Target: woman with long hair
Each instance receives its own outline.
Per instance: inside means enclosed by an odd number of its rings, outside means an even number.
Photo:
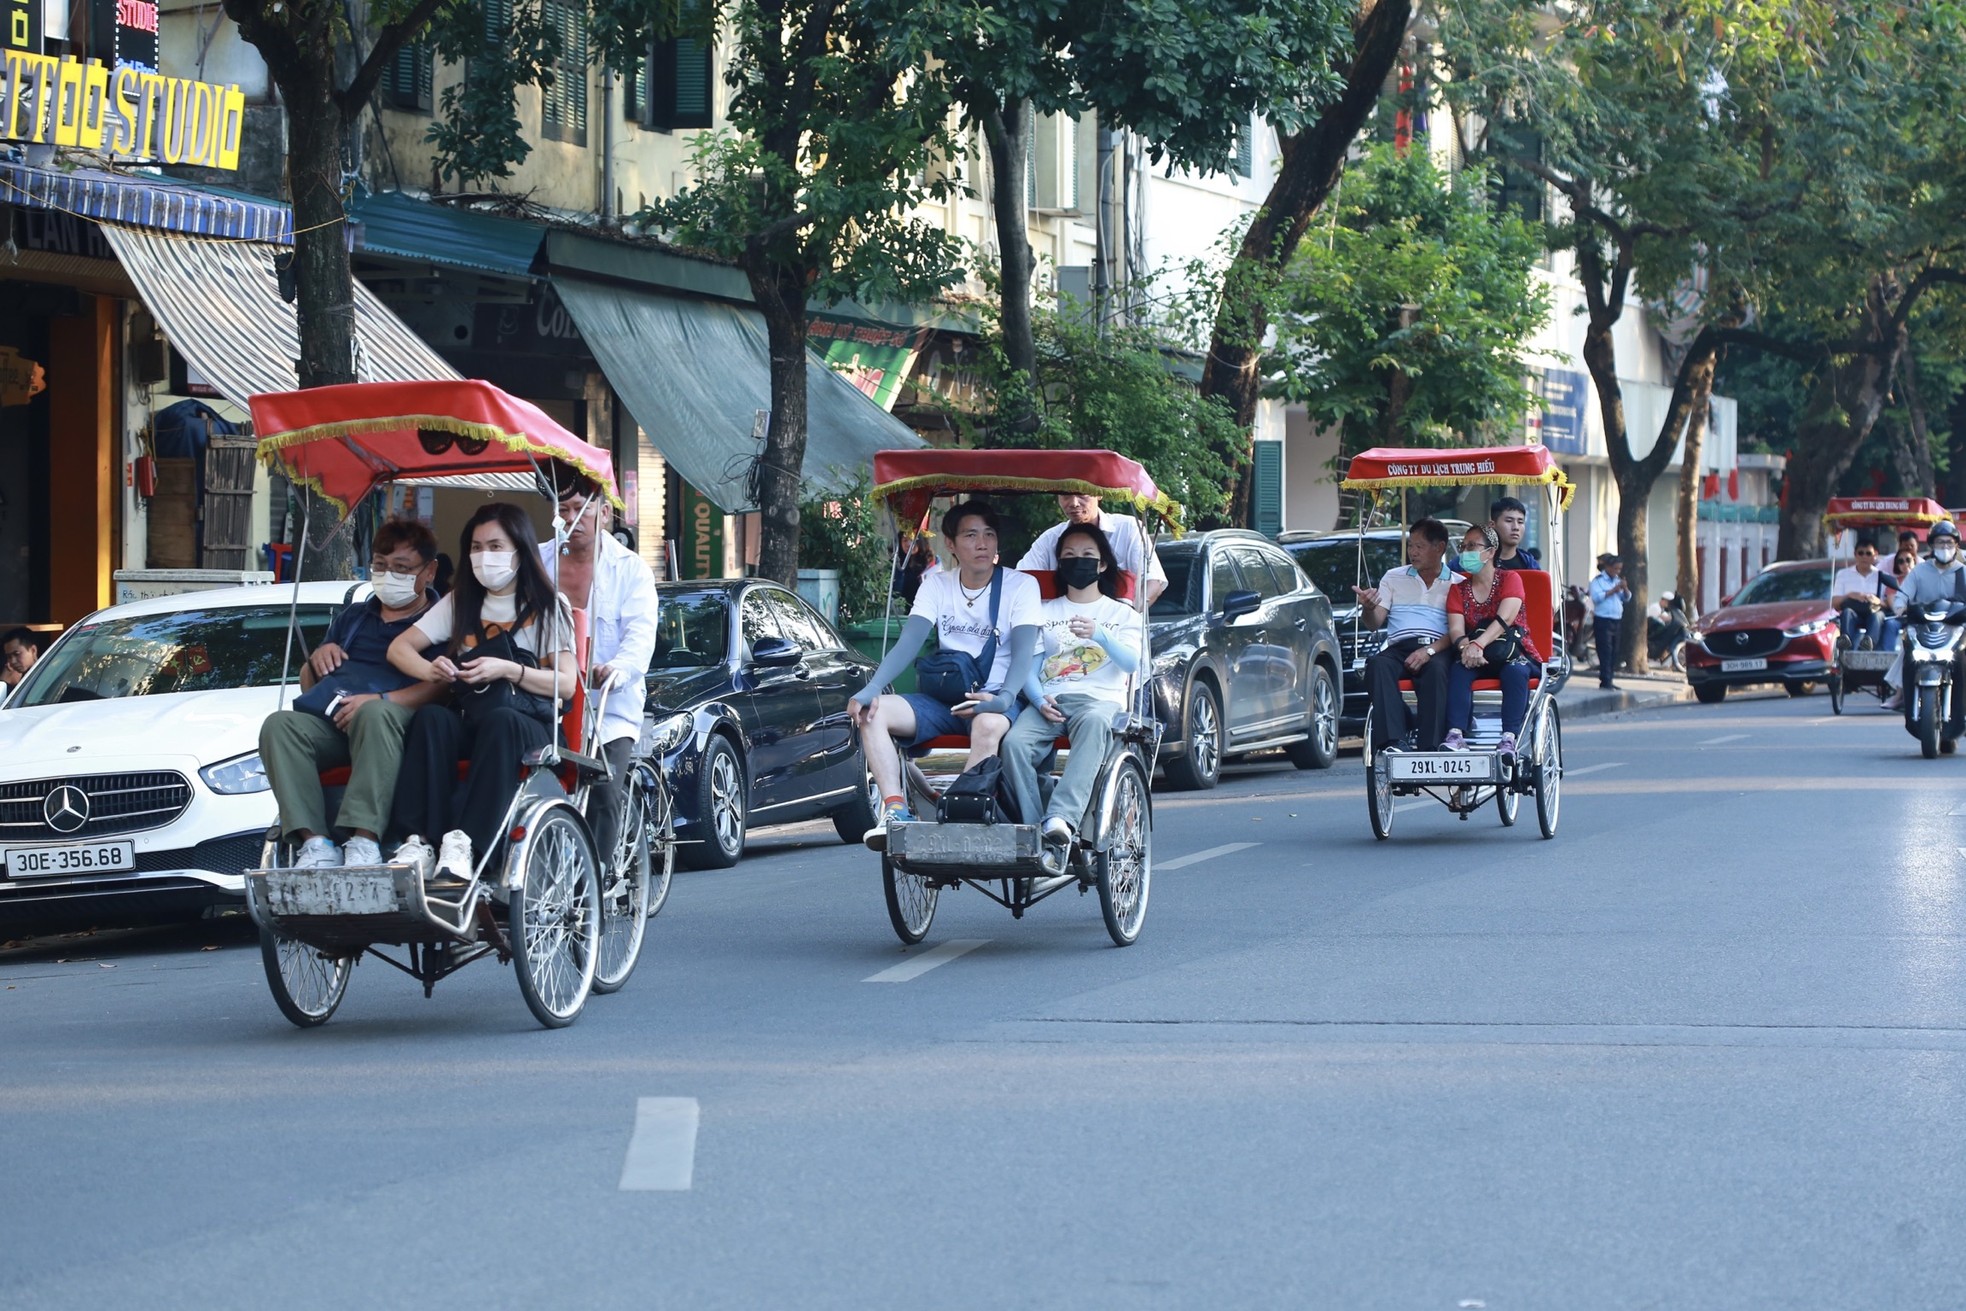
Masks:
[[[1098,524],[1071,522],[1058,538],[1055,576],[1062,594],[1044,603],[1038,666],[1029,674],[1024,691],[1025,706],[1005,740],[1001,754],[1004,771],[1024,822],[1040,823],[1048,860],[1063,870],[1112,739],[1114,713],[1126,710],[1127,675],[1138,667],[1141,657],[1139,614],[1119,599],[1120,572],[1112,542]],[[1047,804],[1040,804],[1038,769],[1062,730],[1071,744],[1065,768]]]
[[[414,677],[452,687],[451,704],[423,706],[409,725],[392,811],[394,828],[405,837],[392,859],[449,881],[469,881],[474,864],[497,843],[505,813],[518,786],[520,759],[553,740],[563,700],[572,696],[577,674],[571,614],[541,565],[532,522],[521,507],[494,501],[475,512],[462,530],[455,588],[390,645],[389,662]],[[470,762],[468,777],[460,789],[455,779],[459,762]],[[444,652],[431,660],[424,652],[440,645]]]

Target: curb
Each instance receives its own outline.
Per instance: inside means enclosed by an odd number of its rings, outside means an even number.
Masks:
[[[1591,718],[1695,701],[1693,689],[1684,683],[1659,686],[1623,687],[1607,690],[1591,686],[1580,688],[1568,695],[1558,693],[1557,704],[1565,719]]]

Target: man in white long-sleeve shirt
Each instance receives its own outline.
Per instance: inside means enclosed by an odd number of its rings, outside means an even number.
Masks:
[[[647,672],[656,644],[657,595],[650,566],[606,531],[607,499],[595,481],[578,472],[557,464],[551,473],[559,518],[569,526],[563,549],[550,541],[540,544],[541,557],[550,578],[575,609],[587,611],[591,644],[590,682],[606,700],[600,726],[600,752],[609,769],[609,780],[591,790],[588,818],[604,861],[610,859],[618,832],[630,754],[642,731]]]

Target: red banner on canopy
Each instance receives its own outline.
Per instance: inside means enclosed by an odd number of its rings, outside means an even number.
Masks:
[[[1513,485],[1546,484],[1560,490],[1562,508],[1567,508],[1575,489],[1548,449],[1539,445],[1479,448],[1373,448],[1353,457],[1342,485],[1350,489],[1415,488],[1449,485]]]
[[[1824,517],[1824,526],[1832,532],[1847,528],[1880,527],[1919,527],[1950,520],[1952,516],[1937,500],[1923,497],[1847,497],[1829,499]]]
[[[968,493],[1080,493],[1121,502],[1140,512],[1153,512],[1179,528],[1181,507],[1161,493],[1143,467],[1128,458],[1107,450],[982,450],[922,448],[876,452],[873,463],[873,499],[892,503],[900,519],[918,520],[935,497]]]
[[[611,454],[577,438],[533,405],[479,380],[360,383],[251,396],[249,402],[258,439],[258,457],[270,465],[277,461],[293,481],[310,487],[346,513],[375,487],[399,480],[426,480],[470,474],[533,473],[538,462],[554,458],[595,478],[616,507],[623,504],[615,485]]]

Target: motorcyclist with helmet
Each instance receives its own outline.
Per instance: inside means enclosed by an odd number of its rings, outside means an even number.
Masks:
[[[1893,603],[1895,611],[1909,616],[1905,628],[1910,629],[1919,609],[1953,603],[1966,605],[1966,561],[1962,561],[1958,529],[1951,522],[1940,522],[1930,529],[1927,541],[1932,556],[1915,566],[1902,581]],[[1952,711],[1943,727],[1940,750],[1948,754],[1956,750],[1958,738],[1966,733],[1966,645],[1954,654]],[[1905,686],[1905,652],[1901,644],[1896,660],[1884,679],[1893,691],[1884,703],[1886,709],[1899,709]]]

